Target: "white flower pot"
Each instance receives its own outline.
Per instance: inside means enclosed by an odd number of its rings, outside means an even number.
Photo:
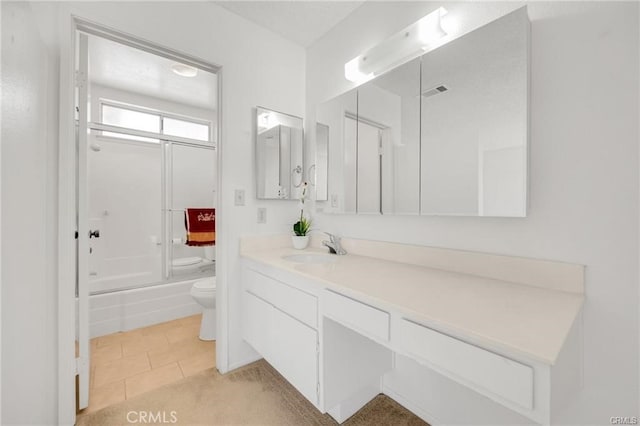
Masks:
[[[308,246],[309,242],[309,237],[308,235],[304,236],[299,236],[293,235],[292,238],[292,243],[294,248],[300,250],[304,249]]]

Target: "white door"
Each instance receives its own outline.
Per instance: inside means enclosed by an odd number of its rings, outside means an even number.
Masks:
[[[88,408],[89,402],[90,362],[89,321],[89,292],[88,285],[89,273],[88,269],[89,261],[89,241],[90,233],[88,217],[87,162],[88,94],[88,35],[79,33],[79,51],[76,82],[77,86],[77,109],[78,113],[77,142],[78,163],[76,184],[77,188],[77,295],[78,302],[77,331],[76,372],[78,376],[79,390],[78,388],[79,409]],[[94,237],[99,235],[92,229]]]
[[[357,196],[356,205],[357,213],[372,214],[378,214],[382,212],[381,203],[381,129],[365,122],[358,121],[357,134]]]

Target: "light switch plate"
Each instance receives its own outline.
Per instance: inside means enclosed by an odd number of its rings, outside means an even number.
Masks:
[[[337,208],[338,206],[338,198],[337,194],[332,194],[331,197],[331,207],[333,208]]]
[[[236,189],[234,193],[234,204],[237,206],[244,206],[245,204],[245,191],[241,189]]]
[[[261,207],[257,209],[257,223],[263,224],[267,222],[267,209],[263,207]]]

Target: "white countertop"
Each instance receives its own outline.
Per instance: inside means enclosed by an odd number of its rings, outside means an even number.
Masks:
[[[515,352],[545,364],[554,364],[574,321],[579,313],[584,301],[583,294],[548,289],[421,266],[350,254],[337,257],[335,263],[313,264],[303,264],[285,260],[283,256],[308,253],[326,253],[326,249],[310,248],[302,251],[289,248],[255,248],[242,250],[242,257],[317,281],[338,292],[361,300],[382,309],[399,311],[408,318],[477,344]]]

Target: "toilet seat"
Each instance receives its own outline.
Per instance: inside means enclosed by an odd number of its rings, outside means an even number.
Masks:
[[[175,267],[180,267],[194,265],[200,263],[203,259],[199,257],[184,257],[186,258],[181,258],[173,259],[172,264]]]

